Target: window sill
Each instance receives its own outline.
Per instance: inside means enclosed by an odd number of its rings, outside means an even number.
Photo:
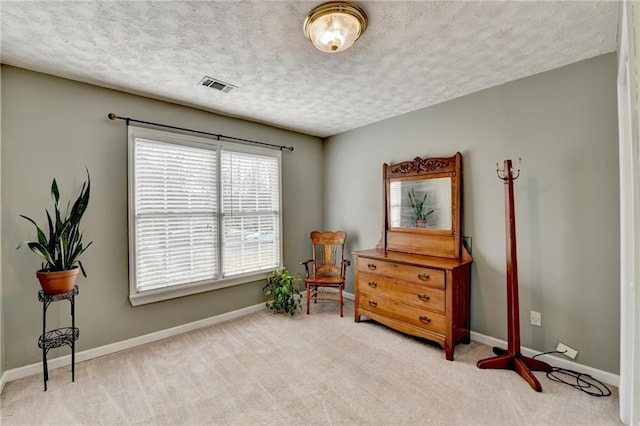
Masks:
[[[215,290],[258,281],[266,279],[269,271],[263,271],[261,272],[248,274],[219,280],[174,286],[151,290],[144,291],[130,294],[129,299],[132,306],[136,306],[163,301]]]

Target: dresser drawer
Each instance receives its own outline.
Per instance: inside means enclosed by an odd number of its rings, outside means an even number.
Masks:
[[[445,288],[445,272],[441,270],[415,266],[407,265],[399,263],[389,262],[373,259],[359,257],[357,261],[357,267],[359,271],[369,273],[381,275],[410,282],[414,282],[430,286],[436,288]]]
[[[367,291],[359,290],[359,308],[383,316],[396,319],[403,322],[434,332],[444,334],[446,333],[446,316],[426,309],[416,307],[402,303],[393,299],[382,297]]]
[[[445,312],[445,291],[440,289],[436,289],[423,285],[391,279],[383,276],[360,272],[358,282],[359,289],[372,295],[392,298],[399,301],[443,313]]]

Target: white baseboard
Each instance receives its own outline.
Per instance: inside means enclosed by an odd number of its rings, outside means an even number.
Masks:
[[[163,339],[194,330],[244,316],[265,309],[265,303],[255,305],[211,317],[163,330],[144,335],[99,347],[90,349],[76,353],[76,362],[81,362],[107,355]],[[0,393],[6,383],[36,374],[42,374],[42,362],[33,364],[5,371],[0,380]],[[53,369],[65,366],[71,364],[71,356],[67,355],[53,359],[47,361],[49,369]]]
[[[0,393],[1,395],[4,388],[6,381],[6,377],[5,379],[6,374],[4,372],[0,377]]]
[[[619,387],[620,379],[619,375],[611,373],[591,367],[580,364],[573,361],[550,355],[541,355],[535,359],[544,361],[555,367],[571,370],[590,375],[592,377],[607,384]],[[484,344],[503,348],[507,348],[507,342],[502,340],[471,331],[471,339]],[[521,347],[521,353],[529,358],[541,352],[525,347]]]

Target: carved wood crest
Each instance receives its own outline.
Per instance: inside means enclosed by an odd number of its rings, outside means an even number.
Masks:
[[[441,171],[444,171],[452,165],[450,159],[430,158],[423,159],[417,156],[414,160],[401,163],[398,164],[389,171],[394,175],[401,174],[410,174]]]

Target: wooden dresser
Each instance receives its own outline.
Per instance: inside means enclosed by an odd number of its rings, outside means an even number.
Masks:
[[[445,349],[446,359],[453,360],[455,344],[470,342],[470,271],[472,258],[461,243],[460,228],[461,154],[457,153],[455,157],[431,159],[416,158],[412,161],[383,167],[385,191],[385,211],[383,238],[375,249],[354,252],[355,262],[355,321],[360,322],[362,315],[399,331],[436,342]],[[450,198],[433,194],[433,198],[445,199],[451,206],[430,205],[424,208],[444,211],[448,217],[434,218],[432,227],[412,226],[409,213],[402,211],[403,195],[410,187],[415,200],[415,188],[420,188],[428,195],[433,190],[429,179],[446,178],[443,182],[451,188]],[[402,186],[397,187],[394,182],[399,182]],[[411,211],[410,204],[404,209]],[[394,203],[386,202],[394,198]]]
[[[458,342],[469,343],[470,336],[469,317],[470,260],[459,260],[390,251],[374,250],[354,252],[356,260],[355,277],[356,288],[355,295],[355,321],[359,323],[361,314],[402,332],[434,341],[444,347],[447,360],[453,360],[454,347]]]

